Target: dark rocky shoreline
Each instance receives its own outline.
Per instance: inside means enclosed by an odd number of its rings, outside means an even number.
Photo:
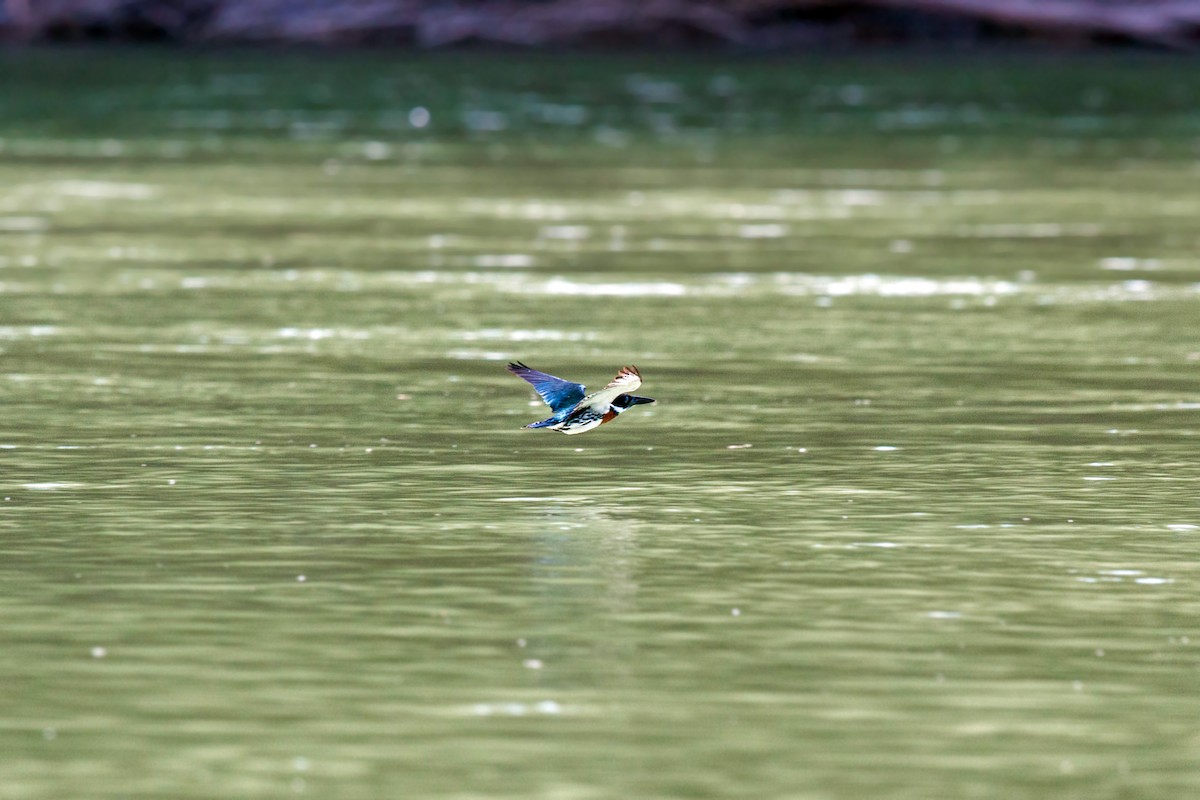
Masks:
[[[474,0],[77,0],[0,0],[0,36],[7,41],[44,42],[83,41],[154,41],[215,44],[294,43],[349,46],[394,45],[420,48],[464,47],[473,45],[542,48],[720,47],[753,50],[790,50],[835,46],[923,44],[958,46],[1015,42],[1077,47],[1130,45],[1189,50],[1200,44],[1200,0]]]

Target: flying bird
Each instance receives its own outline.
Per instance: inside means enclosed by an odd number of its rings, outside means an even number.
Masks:
[[[637,404],[654,403],[654,399],[628,394],[641,385],[641,375],[635,366],[625,366],[604,388],[585,396],[585,386],[556,377],[534,369],[520,362],[507,364],[507,370],[530,383],[554,413],[550,418],[529,424],[525,428],[547,428],[570,435],[583,433],[615,419],[619,414]]]

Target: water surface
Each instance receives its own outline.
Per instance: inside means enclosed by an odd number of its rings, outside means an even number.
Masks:
[[[1,783],[3,797],[681,798],[1184,797],[1200,788],[1196,539],[1200,381],[1196,77],[1171,63],[849,63],[540,58],[30,53],[4,55],[9,103],[0,120],[0,582]],[[509,358],[597,387],[632,362],[657,400],[583,437],[520,429],[545,415],[526,385],[502,371]]]

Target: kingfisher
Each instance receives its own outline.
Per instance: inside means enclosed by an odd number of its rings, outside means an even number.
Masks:
[[[641,376],[636,366],[626,366],[602,389],[585,396],[585,386],[556,377],[534,369],[520,362],[510,362],[505,369],[530,383],[554,413],[550,418],[529,424],[525,428],[546,428],[570,435],[583,433],[615,419],[619,414],[635,405],[656,402],[650,398],[627,393],[641,386]]]

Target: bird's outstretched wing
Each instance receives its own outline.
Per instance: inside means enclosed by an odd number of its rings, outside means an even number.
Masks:
[[[605,411],[615,398],[619,395],[635,391],[641,384],[641,375],[635,366],[626,366],[620,370],[614,379],[602,389],[594,393],[586,398],[588,405],[603,408]]]
[[[507,364],[506,369],[530,383],[536,391],[555,413],[575,405],[585,396],[585,385],[568,381],[531,368],[520,362]]]

